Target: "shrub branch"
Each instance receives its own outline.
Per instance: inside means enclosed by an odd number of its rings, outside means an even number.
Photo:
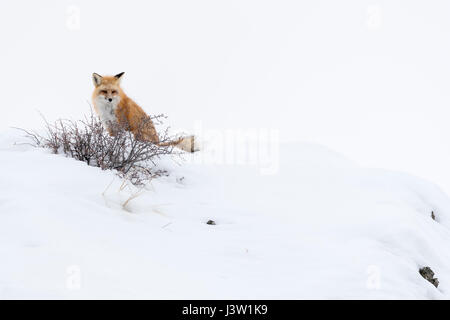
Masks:
[[[181,153],[174,151],[173,146],[162,146],[140,139],[136,139],[131,131],[127,127],[116,124],[111,124],[110,129],[113,135],[109,134],[91,110],[90,115],[86,115],[83,120],[76,121],[60,119],[51,124],[42,116],[45,124],[45,131],[43,135],[20,128],[15,128],[23,131],[26,137],[30,139],[30,144],[36,147],[48,148],[55,154],[64,154],[77,160],[85,162],[89,165],[99,167],[103,170],[116,170],[120,176],[127,179],[136,185],[144,185],[153,178],[158,176],[167,175],[167,171],[156,169],[156,160],[165,155],[176,155]],[[157,125],[162,124],[166,116],[161,114],[142,121],[142,128],[146,127],[146,121],[152,121]],[[159,138],[161,143],[173,141],[178,138],[168,134],[168,128],[161,133]]]

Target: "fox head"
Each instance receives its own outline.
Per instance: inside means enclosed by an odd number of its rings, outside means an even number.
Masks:
[[[95,87],[93,95],[95,99],[99,99],[105,103],[117,104],[120,100],[120,95],[123,93],[120,87],[120,82],[124,72],[123,72],[113,76],[102,76],[96,73],[93,73],[93,82]]]

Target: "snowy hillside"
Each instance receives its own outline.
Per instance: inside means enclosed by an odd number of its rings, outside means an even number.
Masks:
[[[207,149],[186,158],[180,165],[169,159],[162,159],[160,166],[169,170],[170,176],[155,180],[147,190],[136,195],[136,188],[125,185],[114,174],[47,151],[13,143],[23,141],[19,132],[8,130],[0,133],[0,298],[231,298],[235,299],[282,298],[418,298],[429,299],[450,298],[450,200],[433,184],[400,173],[362,168],[333,152],[318,145],[296,143],[280,145],[278,171],[273,174],[262,174],[257,166],[208,164],[200,158],[213,151]],[[440,283],[438,289],[422,278],[418,271],[423,266],[431,267]],[[433,210],[436,222],[430,217]],[[211,219],[215,224],[206,224]]]
[[[93,89],[91,73],[114,74],[124,71],[123,88],[128,95],[151,114],[164,113],[170,117],[170,126],[192,132],[198,122],[206,129],[215,130],[258,128],[272,128],[280,130],[280,140],[287,142],[308,141],[326,146],[365,166],[405,171],[434,182],[450,195],[450,157],[448,120],[450,116],[450,41],[445,41],[450,35],[450,2],[446,0],[397,0],[393,1],[355,0],[338,1],[334,0],[309,1],[287,0],[189,0],[146,1],[134,0],[74,0],[0,1],[0,26],[2,73],[0,81],[3,115],[0,119],[0,131],[12,126],[30,128],[40,121],[38,110],[50,119],[63,118],[79,119],[86,112]]]

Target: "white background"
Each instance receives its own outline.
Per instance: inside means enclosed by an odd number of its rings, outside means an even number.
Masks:
[[[0,81],[2,108],[1,129],[11,126],[40,128],[38,110],[51,120],[62,117],[78,118],[87,112],[92,88],[91,73],[112,74],[126,71],[123,86],[126,92],[149,113],[166,113],[173,127],[191,130],[199,120],[206,129],[233,129],[260,128],[279,129],[281,140],[317,142],[330,147],[363,165],[404,171],[432,180],[450,192],[450,127],[450,41],[449,1],[367,1],[363,0],[345,1],[212,1],[29,1],[0,2]],[[77,9],[80,18],[77,26]]]

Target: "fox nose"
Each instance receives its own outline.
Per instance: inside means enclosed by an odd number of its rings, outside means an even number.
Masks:
[[[112,98],[108,98],[109,102],[112,102],[113,99]]]

